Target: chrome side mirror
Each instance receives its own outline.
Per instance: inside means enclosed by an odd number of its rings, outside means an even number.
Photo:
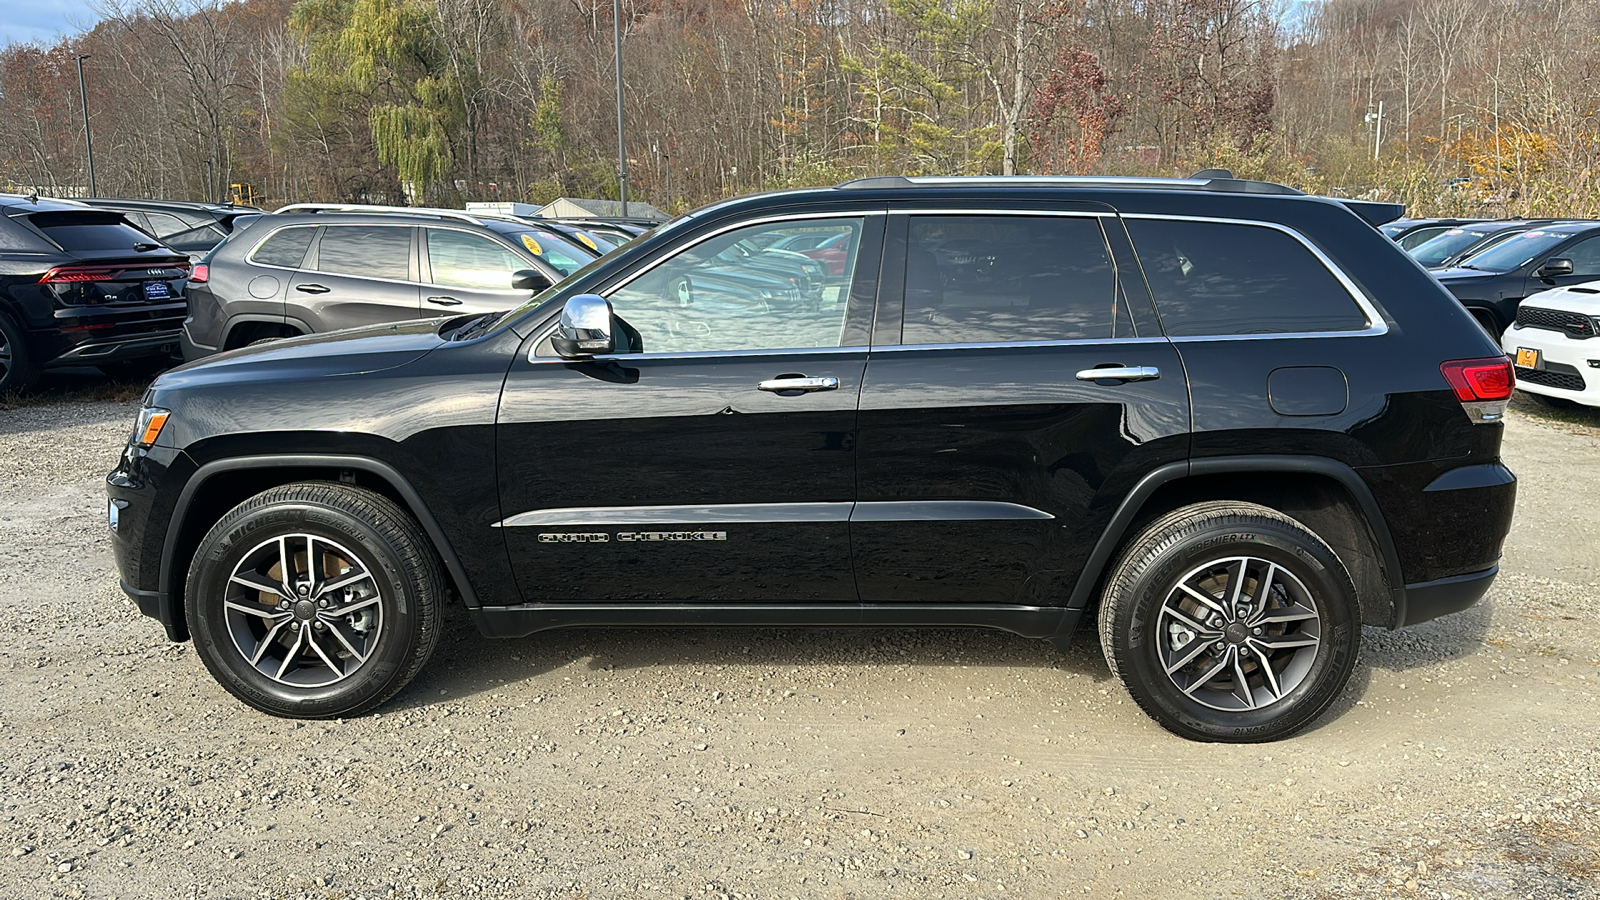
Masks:
[[[615,346],[612,331],[612,308],[605,298],[592,294],[578,294],[566,301],[558,326],[551,340],[552,347],[562,358],[581,358],[613,352]]]

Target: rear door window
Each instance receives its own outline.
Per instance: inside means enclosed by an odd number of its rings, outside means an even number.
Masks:
[[[1358,331],[1368,327],[1368,319],[1350,291],[1306,245],[1287,233],[1269,227],[1243,223],[1129,218],[1126,223],[1167,333],[1172,336],[1194,336]]]
[[[301,267],[316,231],[314,226],[282,228],[274,233],[253,252],[251,261],[259,264],[289,268],[297,268]]]
[[[151,236],[130,224],[120,212],[88,210],[34,212],[29,218],[31,223],[65,251],[133,250],[135,244],[152,244]]]
[[[913,216],[909,222],[903,344],[945,344],[1106,339],[1132,335],[1124,311],[1119,314],[1116,272],[1099,219],[1091,216]]]
[[[333,274],[398,281],[409,281],[412,229],[407,226],[326,225],[318,247],[317,271]]]

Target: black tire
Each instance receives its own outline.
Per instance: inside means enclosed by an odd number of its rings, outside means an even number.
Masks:
[[[34,365],[22,330],[5,313],[0,313],[0,394],[19,394],[29,389],[37,380],[39,372]]]
[[[402,689],[430,658],[438,639],[443,581],[438,556],[414,519],[391,500],[365,489],[336,483],[306,482],[277,487],[255,495],[226,514],[202,539],[190,567],[185,594],[186,617],[199,656],[219,683],[242,702],[271,715],[295,718],[327,718],[355,715],[374,708]],[[257,579],[270,589],[252,588],[234,577]],[[279,589],[289,568],[294,585]],[[260,662],[251,663],[247,647]]]
[[[1181,508],[1154,520],[1126,545],[1108,578],[1098,622],[1106,661],[1139,706],[1165,729],[1190,740],[1243,743],[1283,739],[1311,725],[1334,701],[1351,674],[1359,647],[1361,629],[1355,588],[1346,569],[1329,546],[1299,522],[1266,507],[1238,502],[1208,502]],[[1213,600],[1210,607],[1180,585],[1198,589]],[[1234,606],[1228,587],[1239,584],[1239,606]]]

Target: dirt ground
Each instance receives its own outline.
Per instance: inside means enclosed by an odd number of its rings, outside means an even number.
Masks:
[[[422,676],[377,715],[319,724],[276,720],[241,707],[212,682],[188,645],[172,645],[119,594],[113,570],[101,486],[133,422],[133,401],[86,400],[69,390],[0,414],[0,897],[124,898],[649,897],[1430,897],[1600,898],[1600,413],[1552,414],[1519,399],[1507,427],[1505,458],[1521,479],[1517,519],[1500,578],[1487,601],[1469,611],[1398,633],[1366,628],[1361,663],[1342,702],[1309,733],[1273,746],[1196,745],[1171,737],[1145,718],[1112,680],[1090,629],[1064,657],[1044,643],[975,630],[564,630],[507,642],[483,639],[457,618]]]

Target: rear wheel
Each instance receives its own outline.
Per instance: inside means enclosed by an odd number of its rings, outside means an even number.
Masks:
[[[33,365],[22,331],[7,315],[0,313],[0,393],[20,393],[31,387],[38,377],[38,371]]]
[[[1287,737],[1310,725],[1336,698],[1353,669],[1360,638],[1355,590],[1347,571],[1328,545],[1300,523],[1266,507],[1220,501],[1181,508],[1152,522],[1125,549],[1108,582],[1100,615],[1101,641],[1108,662],[1139,706],[1171,732],[1196,741],[1261,742]]]
[[[244,703],[274,715],[299,718],[326,718],[360,713],[377,706],[400,690],[420,669],[434,649],[438,634],[442,580],[438,558],[413,518],[382,495],[343,484],[299,483],[267,490],[233,509],[204,536],[188,572],[185,611],[199,656],[219,683]]]

